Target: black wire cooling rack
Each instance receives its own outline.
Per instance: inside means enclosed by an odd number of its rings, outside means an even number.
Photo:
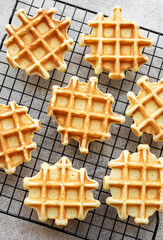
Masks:
[[[94,72],[91,66],[85,62],[83,57],[89,49],[80,47],[78,43],[78,38],[81,32],[90,34],[90,29],[87,25],[88,21],[95,17],[95,12],[60,1],[46,0],[35,1],[31,0],[22,1],[17,0],[9,21],[15,26],[18,22],[14,14],[17,9],[23,8],[28,15],[32,16],[36,14],[38,8],[49,8],[55,6],[58,10],[55,19],[61,19],[69,15],[72,19],[72,23],[69,29],[69,37],[73,38],[75,43],[73,51],[66,54],[67,71],[63,73],[56,71],[51,71],[51,76],[49,80],[44,80],[37,76],[27,76],[24,71],[19,69],[15,70],[10,67],[6,60],[6,50],[3,45],[6,34],[3,38],[0,47],[0,102],[6,104],[11,100],[15,101],[19,104],[28,106],[30,115],[34,118],[39,118],[42,125],[42,130],[34,135],[38,146],[36,150],[32,153],[32,161],[18,166],[14,174],[9,176],[2,170],[0,170],[0,212],[12,216],[48,227],[83,239],[117,239],[155,239],[159,223],[159,218],[158,213],[154,214],[150,219],[150,223],[146,226],[139,226],[134,224],[133,218],[129,218],[125,221],[121,221],[118,217],[115,209],[106,205],[105,201],[109,193],[102,188],[103,177],[110,172],[107,166],[109,160],[117,158],[124,149],[128,149],[131,152],[135,152],[139,143],[146,143],[150,145],[152,151],[158,158],[163,152],[162,144],[153,142],[151,136],[144,134],[141,138],[137,138],[130,130],[130,126],[132,122],[132,118],[126,117],[126,122],[122,125],[112,125],[111,130],[112,138],[102,143],[97,141],[90,144],[88,155],[82,155],[78,150],[78,145],[73,139],[67,147],[61,144],[61,138],[57,131],[57,125],[55,121],[47,115],[48,104],[51,97],[51,87],[55,84],[59,86],[66,86],[71,76],[76,75],[81,80],[87,82],[90,76],[95,76]],[[23,177],[35,175],[40,169],[41,163],[46,161],[52,164],[56,163],[63,155],[67,156],[72,161],[75,168],[85,167],[90,177],[98,181],[100,185],[99,189],[94,192],[95,197],[101,201],[101,206],[94,211],[90,211],[84,221],[74,220],[70,220],[66,227],[57,227],[51,219],[44,223],[39,223],[36,212],[25,206],[23,202],[26,196],[26,192],[22,186]],[[144,49],[144,53],[149,57],[148,63],[141,67],[137,74],[127,70],[125,79],[120,81],[110,80],[105,71],[98,76],[99,82],[98,87],[103,92],[109,92],[114,96],[115,100],[113,107],[113,111],[117,114],[124,114],[128,104],[126,93],[131,90],[137,93],[138,89],[135,83],[137,79],[143,75],[149,76],[151,81],[158,81],[163,73],[163,34],[141,27],[142,35],[154,39],[154,47]]]

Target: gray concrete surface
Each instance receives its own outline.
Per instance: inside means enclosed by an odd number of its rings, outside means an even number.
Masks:
[[[69,235],[67,235],[61,232],[57,232],[52,229],[40,226],[36,224],[21,220],[4,214],[0,214],[0,239],[3,240],[39,240],[45,239],[52,240],[56,239],[73,240],[77,240],[80,238],[76,238]]]
[[[77,5],[88,8],[92,10],[105,12],[103,13],[107,14],[111,14],[112,8],[116,5],[120,5],[123,9],[123,16],[128,19],[135,19],[139,25],[159,31],[163,33],[163,0],[117,0],[81,0],[67,0],[64,2],[70,2]],[[27,240],[28,239],[32,240],[36,239],[40,239],[42,240],[47,239],[51,240],[52,239],[77,239],[53,230],[51,230],[41,226],[12,217],[0,213],[0,240],[6,239],[10,240],[23,239]],[[4,27],[8,20],[10,15],[15,1],[13,0],[0,0],[0,7],[1,11],[0,18],[0,39],[4,33]],[[160,214],[160,223],[158,233],[156,239],[163,239],[163,215]],[[35,1],[35,3],[38,4],[39,0]],[[147,239],[145,235],[143,239]]]

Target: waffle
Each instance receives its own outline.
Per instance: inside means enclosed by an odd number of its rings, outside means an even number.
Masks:
[[[112,168],[110,177],[105,175],[103,185],[106,190],[110,189],[112,197],[108,197],[106,200],[106,203],[116,208],[120,219],[125,220],[129,215],[135,218],[135,224],[148,224],[149,220],[148,218],[153,215],[155,211],[163,212],[163,173],[163,158],[156,159],[155,155],[151,154],[149,146],[144,144],[138,146],[138,152],[131,155],[129,153],[127,150],[123,151],[119,159],[110,161],[107,165]]]
[[[9,102],[8,106],[0,104],[0,168],[3,168],[7,174],[12,174],[16,171],[16,166],[24,162],[27,162],[31,160],[31,151],[35,149],[37,145],[32,140],[34,135],[34,131],[38,131],[42,128],[39,120],[34,120],[27,114],[28,108],[23,106],[19,106],[14,102]]]
[[[122,124],[126,119],[122,116],[115,115],[112,111],[111,105],[113,104],[114,100],[113,96],[109,93],[105,94],[99,91],[97,87],[98,79],[95,77],[91,77],[88,83],[80,83],[78,77],[72,77],[68,86],[64,88],[60,88],[57,86],[52,86],[52,97],[49,104],[48,114],[55,117],[56,120],[59,125],[58,128],[58,132],[60,132],[62,136],[62,143],[65,145],[69,143],[70,138],[76,139],[79,143],[79,148],[81,153],[88,153],[88,148],[89,142],[95,140],[104,141],[111,136],[108,131],[111,124],[116,123]]]
[[[14,29],[10,24],[6,25],[6,31],[8,32],[8,36],[4,43],[7,48],[7,60],[13,68],[20,68],[25,70],[28,75],[38,74],[45,79],[49,79],[50,75],[49,76],[48,70],[56,69],[60,71],[65,71],[67,67],[64,61],[64,56],[66,51],[71,51],[73,47],[73,40],[67,37],[67,28],[71,23],[71,19],[68,17],[60,21],[53,20],[53,14],[55,14],[57,10],[56,8],[51,8],[46,10],[42,9],[39,9],[37,15],[31,18],[26,15],[23,9],[19,9],[16,13],[17,16],[21,22],[21,24],[18,28]]]
[[[148,61],[147,57],[142,55],[142,49],[145,47],[149,47],[153,45],[153,41],[151,39],[142,37],[139,31],[139,27],[136,22],[124,20],[121,15],[122,15],[122,9],[119,7],[115,7],[113,10],[113,15],[105,19],[103,13],[98,13],[96,17],[92,20],[88,22],[88,26],[93,27],[92,33],[89,35],[81,34],[79,38],[79,44],[83,47],[87,45],[91,47],[91,53],[85,56],[85,60],[92,65],[95,70],[95,74],[100,74],[103,69],[110,71],[109,76],[110,79],[123,79],[125,76],[123,72],[125,70],[130,69],[135,72],[139,69],[140,66]]]
[[[51,166],[45,162],[41,166],[41,171],[35,176],[31,178],[26,177],[23,182],[24,189],[29,189],[29,197],[26,198],[24,202],[26,206],[33,208],[37,211],[40,222],[45,222],[48,218],[55,219],[56,225],[64,226],[68,224],[68,219],[78,218],[79,220],[83,220],[86,216],[87,212],[91,209],[99,207],[100,202],[93,198],[92,190],[98,188],[98,183],[88,178],[87,174],[86,169],[82,168],[79,170],[73,169],[71,163],[67,157],[62,157],[55,165]]]
[[[126,111],[126,115],[129,116],[133,115],[134,122],[131,126],[132,131],[134,132],[136,136],[141,136],[143,132],[145,132],[153,135],[153,140],[156,141],[163,141],[163,79],[160,80],[160,82],[154,83],[150,83],[148,82],[148,78],[147,76],[143,76],[137,81],[137,85],[142,88],[141,89],[137,97],[133,92],[128,92],[127,96],[130,102],[130,105]]]

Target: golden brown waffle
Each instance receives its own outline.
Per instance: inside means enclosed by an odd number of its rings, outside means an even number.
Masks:
[[[116,123],[122,124],[126,119],[122,116],[115,115],[112,111],[111,105],[113,104],[114,100],[113,96],[109,93],[105,94],[99,91],[97,87],[98,79],[95,77],[91,77],[88,83],[80,83],[78,77],[72,77],[68,86],[64,88],[60,88],[57,86],[52,86],[52,97],[49,104],[48,114],[55,117],[56,120],[59,125],[58,130],[62,135],[62,143],[65,145],[69,143],[70,138],[76,139],[79,143],[79,148],[81,153],[88,153],[88,143],[94,140],[104,141],[110,137],[109,129],[111,124]]]
[[[53,14],[55,14],[57,10],[56,8],[51,8],[46,10],[43,9],[39,9],[37,15],[31,18],[26,15],[23,9],[19,9],[16,14],[22,24],[18,28],[14,29],[10,24],[6,25],[6,31],[8,32],[8,36],[4,43],[7,48],[7,59],[10,65],[14,68],[20,68],[25,70],[28,75],[38,74],[45,79],[49,79],[50,75],[49,76],[48,70],[56,69],[60,71],[65,71],[67,67],[64,61],[64,56],[66,51],[71,51],[73,47],[73,40],[67,37],[67,28],[71,23],[71,19],[68,17],[60,21],[53,20]]]
[[[138,146],[138,152],[131,155],[129,153],[127,150],[123,151],[119,159],[110,161],[107,165],[112,168],[110,177],[105,175],[103,185],[106,190],[110,189],[112,197],[108,197],[106,200],[106,203],[116,208],[118,212],[120,219],[125,220],[129,216],[135,217],[135,224],[148,224],[149,220],[148,218],[153,215],[155,211],[163,212],[163,158],[156,159],[155,155],[151,154],[149,150],[149,146],[144,144]]]
[[[153,140],[156,141],[163,141],[163,79],[160,80],[160,82],[150,83],[148,82],[148,78],[147,76],[143,76],[137,81],[137,85],[142,88],[141,89],[137,97],[133,92],[128,92],[127,96],[130,102],[130,105],[126,111],[126,115],[129,116],[133,115],[134,122],[131,126],[132,131],[134,132],[136,136],[141,136],[143,132],[145,132],[153,135]]]
[[[131,68],[135,72],[138,70],[140,66],[148,61],[147,57],[142,55],[142,49],[145,47],[149,47],[153,45],[153,41],[151,39],[142,37],[139,31],[139,27],[136,22],[124,20],[121,15],[122,15],[122,9],[119,7],[115,7],[113,10],[113,15],[105,19],[103,13],[98,13],[96,17],[92,20],[88,22],[88,25],[93,28],[92,33],[89,35],[81,34],[79,40],[79,44],[83,47],[87,45],[91,47],[91,53],[85,56],[85,60],[91,64],[95,70],[95,74],[100,74],[104,68],[109,72],[109,78],[114,79],[123,79],[125,76],[123,71]]]
[[[35,149],[37,145],[32,140],[34,136],[34,132],[41,130],[41,125],[39,120],[34,120],[27,114],[28,108],[23,106],[19,106],[14,102],[9,102],[8,106],[0,104],[0,168],[3,168],[7,174],[12,174],[16,171],[16,166],[24,162],[27,162],[31,160],[31,151]]]
[[[35,176],[31,178],[26,177],[23,182],[24,189],[29,189],[29,197],[26,198],[24,202],[26,206],[33,208],[37,211],[40,222],[44,222],[48,219],[46,218],[55,219],[55,224],[63,226],[68,224],[68,219],[78,218],[79,220],[83,220],[86,216],[87,212],[91,209],[99,207],[100,202],[93,198],[92,190],[98,188],[98,183],[88,178],[87,174],[86,169],[82,168],[79,170],[73,169],[71,163],[67,157],[62,157],[55,165],[51,166],[45,162],[41,166],[41,171]]]

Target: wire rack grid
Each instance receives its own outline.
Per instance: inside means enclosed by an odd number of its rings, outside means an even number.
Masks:
[[[151,239],[155,239],[159,223],[159,216],[157,212],[150,219],[150,223],[146,226],[139,226],[134,223],[133,218],[129,218],[125,221],[121,221],[118,217],[115,209],[107,206],[105,201],[109,194],[102,186],[103,177],[111,171],[106,167],[109,160],[117,158],[124,149],[128,149],[131,152],[135,152],[139,143],[146,143],[150,145],[151,151],[158,157],[162,155],[163,149],[162,144],[153,142],[151,136],[144,134],[141,138],[137,138],[131,131],[132,118],[126,117],[126,122],[122,125],[114,125],[110,128],[112,136],[110,139],[102,143],[98,141],[90,143],[89,152],[86,156],[79,152],[77,143],[72,139],[69,145],[65,146],[61,145],[61,138],[57,131],[57,125],[55,121],[47,115],[48,104],[51,97],[51,88],[54,84],[60,86],[66,86],[71,76],[76,75],[82,81],[87,82],[90,76],[95,76],[94,71],[90,65],[85,62],[84,55],[89,52],[89,48],[81,48],[78,43],[78,38],[81,32],[89,34],[91,31],[87,24],[88,20],[92,19],[96,14],[95,12],[63,2],[64,1],[44,0],[39,1],[33,0],[26,0],[25,2],[17,0],[9,21],[15,27],[18,22],[14,14],[17,9],[23,8],[28,15],[33,17],[37,12],[38,8],[49,8],[54,6],[59,10],[54,19],[62,19],[66,16],[72,17],[72,23],[68,31],[69,37],[73,38],[75,43],[73,51],[66,54],[65,58],[67,65],[67,71],[63,73],[56,71],[51,71],[51,76],[49,80],[44,80],[37,76],[27,76],[24,71],[19,69],[15,70],[10,67],[6,60],[6,50],[3,44],[6,34],[2,40],[0,46],[0,102],[6,104],[11,100],[15,100],[18,104],[28,106],[31,117],[40,119],[42,126],[42,130],[34,135],[38,146],[36,150],[32,153],[32,161],[18,166],[14,174],[9,176],[5,174],[3,170],[0,170],[0,212],[12,216],[48,227],[84,239]],[[88,171],[88,175],[99,182],[99,188],[94,193],[95,197],[101,201],[101,206],[97,209],[89,212],[84,221],[75,220],[71,220],[66,227],[57,227],[51,219],[44,223],[39,223],[36,212],[26,207],[23,203],[27,193],[23,188],[22,183],[23,178],[27,176],[34,176],[40,169],[40,164],[46,161],[52,164],[56,163],[63,155],[67,156],[72,162],[75,168],[85,167]],[[143,75],[149,76],[151,81],[158,81],[163,74],[163,34],[144,28],[140,28],[143,36],[149,37],[153,39],[154,43],[153,47],[142,50],[149,58],[148,63],[141,67],[139,71],[135,73],[128,70],[124,79],[120,81],[110,80],[107,72],[103,71],[98,78],[99,81],[98,86],[102,92],[109,92],[114,96],[115,100],[113,107],[113,111],[117,114],[125,115],[125,111],[128,105],[127,92],[131,90],[137,93],[139,88],[136,85],[136,80]]]

